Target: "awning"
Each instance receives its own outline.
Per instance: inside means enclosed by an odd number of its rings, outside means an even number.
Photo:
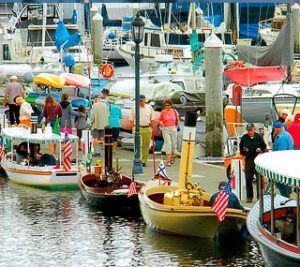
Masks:
[[[256,68],[252,68],[230,69],[224,71],[224,72],[227,77],[234,82],[239,85],[246,86],[252,86],[256,84],[275,81],[282,81],[286,79],[287,75],[287,68],[273,67],[258,67]]]
[[[255,162],[257,171],[269,179],[287,185],[300,187],[300,170],[299,166],[300,150],[289,150],[287,151],[282,151],[270,152],[262,154],[256,157]]]

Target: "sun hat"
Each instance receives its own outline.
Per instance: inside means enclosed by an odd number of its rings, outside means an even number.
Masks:
[[[288,109],[284,109],[280,112],[281,116],[283,114],[291,115],[291,111]]]
[[[12,75],[10,78],[10,80],[17,80],[17,76],[16,75]]]

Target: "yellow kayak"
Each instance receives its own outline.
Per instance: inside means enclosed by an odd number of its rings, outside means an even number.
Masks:
[[[38,85],[41,85],[50,86],[54,88],[63,88],[63,87],[65,83],[65,78],[54,74],[48,73],[41,73],[33,77],[33,82]]]

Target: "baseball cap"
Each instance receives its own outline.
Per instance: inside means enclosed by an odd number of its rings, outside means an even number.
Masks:
[[[225,181],[221,181],[218,186],[219,191],[220,190],[223,190],[226,184],[226,182]]]
[[[279,122],[275,122],[273,125],[273,128],[278,129],[282,127],[283,127],[283,123],[278,121]]]
[[[246,130],[248,131],[253,129],[254,127],[255,129],[255,125],[252,123],[248,123],[246,126]]]
[[[109,95],[109,89],[105,88],[103,88],[101,92],[104,94]]]
[[[145,100],[146,99],[145,95],[140,94],[142,95],[139,96],[139,100]]]

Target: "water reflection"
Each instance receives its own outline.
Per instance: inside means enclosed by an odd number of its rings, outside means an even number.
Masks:
[[[96,266],[201,266],[205,265],[214,266],[262,266],[260,252],[253,241],[241,241],[217,244],[210,240],[205,240],[161,235],[148,230],[141,217],[133,216],[129,217],[122,215],[107,215],[98,210],[90,208],[82,199],[79,192],[51,192],[13,184],[6,180],[0,178],[0,225],[1,229],[0,250],[0,266]]]

